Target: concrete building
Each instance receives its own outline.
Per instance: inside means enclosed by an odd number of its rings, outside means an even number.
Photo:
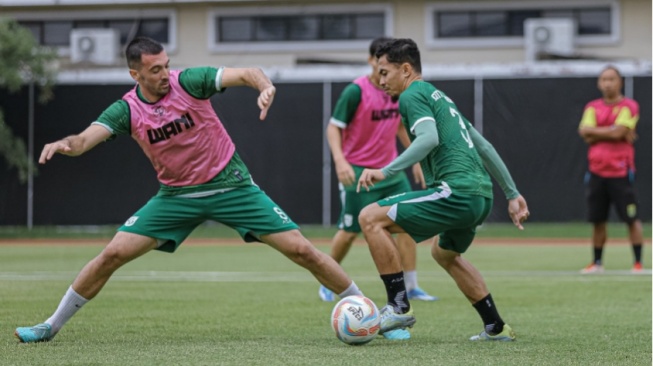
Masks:
[[[196,65],[255,66],[277,70],[280,79],[290,70],[299,78],[348,78],[360,70],[337,72],[325,65],[361,65],[366,56],[368,41],[379,35],[413,38],[421,48],[426,73],[460,76],[496,74],[521,75],[594,72],[606,62],[620,63],[625,74],[650,74],[652,35],[651,2],[647,0],[531,0],[513,1],[489,0],[429,1],[401,0],[381,1],[298,1],[264,0],[260,1],[132,0],[0,0],[0,14],[17,20],[30,29],[41,43],[58,47],[63,70],[76,70],[73,74],[63,72],[62,78],[84,79],[84,69],[93,69],[93,78],[113,78],[111,74],[98,73],[98,66],[104,70],[125,65],[119,49],[134,35],[148,35],[164,43],[172,59],[172,66],[178,68]],[[117,46],[108,38],[99,36],[96,29],[117,30]]]

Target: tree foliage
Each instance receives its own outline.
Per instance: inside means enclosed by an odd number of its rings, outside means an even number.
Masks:
[[[0,88],[5,88],[11,92],[17,92],[23,85],[33,83],[39,87],[39,100],[44,103],[52,97],[52,91],[56,76],[55,62],[57,58],[56,51],[39,45],[29,30],[19,25],[16,21],[0,18]],[[0,109],[0,156],[4,157],[10,168],[17,168],[20,182],[26,182],[30,166],[34,168],[34,161],[29,159],[24,141],[15,135],[5,121],[2,111]]]

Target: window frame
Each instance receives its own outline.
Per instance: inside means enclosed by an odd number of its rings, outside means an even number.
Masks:
[[[361,14],[373,12],[383,13],[385,33],[378,36],[390,36],[394,33],[393,26],[393,9],[391,4],[372,3],[360,5],[349,4],[345,6],[341,5],[288,6],[240,7],[214,7],[209,9],[207,16],[207,36],[209,53],[214,54],[225,52],[258,52],[262,53],[296,51],[334,51],[367,49],[370,39],[362,40],[335,40],[331,41],[319,40],[268,41],[264,42],[251,41],[222,43],[218,41],[218,28],[219,23],[216,18],[223,16],[231,16],[254,17],[263,14],[268,15],[289,16],[304,15],[308,16],[326,14]]]
[[[71,21],[102,20],[102,21],[111,20],[131,19],[135,18],[146,19],[151,19],[168,18],[168,42],[162,44],[168,54],[172,54],[176,53],[178,48],[177,41],[177,31],[178,27],[176,10],[169,8],[162,8],[160,9],[134,10],[103,10],[91,11],[87,10],[71,11],[51,11],[17,12],[6,15],[18,21],[27,22]],[[59,57],[69,57],[71,54],[71,46],[52,46],[56,47]]]
[[[541,10],[566,9],[575,9],[584,8],[588,9],[610,7],[611,34],[607,35],[577,35],[575,41],[578,46],[599,45],[604,46],[617,44],[621,41],[620,28],[620,16],[621,12],[619,0],[595,0],[591,2],[579,0],[550,0],[546,2],[505,1],[487,2],[483,1],[467,2],[442,2],[425,4],[425,41],[427,48],[432,49],[450,48],[455,49],[480,48],[495,48],[500,47],[515,48],[524,46],[524,38],[512,36],[438,38],[433,35],[438,24],[436,12],[441,11],[499,11],[536,9]]]

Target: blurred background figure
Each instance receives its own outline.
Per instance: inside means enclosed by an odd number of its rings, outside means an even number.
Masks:
[[[638,204],[634,187],[635,159],[633,143],[636,138],[635,130],[639,117],[639,105],[635,100],[625,97],[622,93],[623,79],[616,67],[608,66],[599,74],[598,87],[603,97],[592,101],[586,105],[579,128],[579,134],[588,145],[588,171],[585,178],[588,212],[588,219],[593,225],[592,237],[593,261],[580,272],[584,274],[601,273],[604,269],[602,259],[603,249],[607,240],[607,224],[610,206],[614,205],[619,218],[628,225],[628,236],[633,249],[634,256],[633,273],[641,272],[642,268],[641,260],[643,239],[641,222],[638,215]]]

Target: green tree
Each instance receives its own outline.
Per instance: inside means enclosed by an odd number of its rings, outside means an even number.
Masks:
[[[39,45],[29,30],[19,25],[16,21],[0,18],[0,88],[5,88],[11,92],[16,92],[26,84],[33,84],[39,87],[39,101],[44,102],[51,98],[57,70],[54,65],[57,58],[56,51]],[[17,168],[20,181],[24,183],[27,179],[30,166],[34,169],[35,163],[28,158],[26,146],[23,140],[14,135],[10,127],[6,123],[1,109],[0,111],[0,156],[4,157],[10,168]]]

